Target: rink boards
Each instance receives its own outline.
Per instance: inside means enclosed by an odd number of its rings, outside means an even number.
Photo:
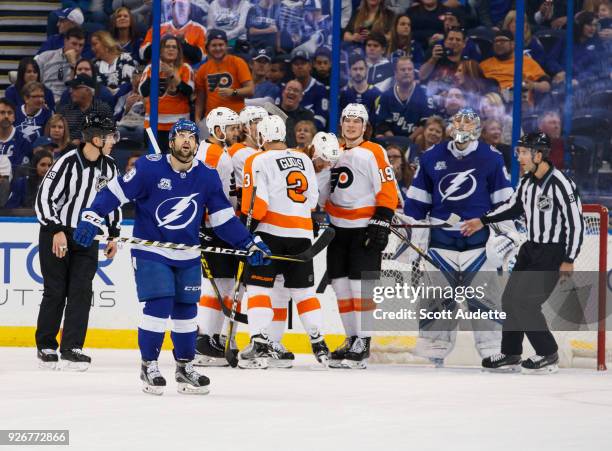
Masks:
[[[0,218],[0,346],[34,346],[34,331],[43,288],[38,255],[38,242],[39,226],[34,218]],[[137,348],[137,328],[141,308],[137,301],[129,248],[125,245],[112,260],[107,260],[100,250],[98,270],[93,282],[93,293],[86,347],[111,348]],[[332,345],[341,341],[342,327],[332,291],[329,287],[320,298],[325,320],[325,328]],[[294,305],[291,326],[283,340],[295,352],[310,352],[310,347]],[[324,252],[315,259],[315,278],[317,285],[324,271],[325,256]],[[131,236],[133,226],[129,223],[122,226],[121,236]],[[246,342],[246,333],[238,333],[239,344]]]

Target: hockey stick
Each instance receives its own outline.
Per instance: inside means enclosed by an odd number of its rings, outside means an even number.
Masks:
[[[231,311],[225,304],[222,297],[217,285],[212,274],[212,272],[205,257],[203,252],[201,255],[201,264],[203,272],[206,277],[210,282],[212,286],[222,311],[226,317],[231,317]],[[247,315],[240,312],[237,312],[235,316],[235,320],[242,323],[246,324],[248,323],[248,319]]]
[[[287,121],[288,117],[288,115],[278,107],[270,102],[266,102],[261,106],[270,114],[279,116],[285,122]]]
[[[146,132],[152,145],[155,152],[155,154],[161,154],[161,150],[151,128],[147,126],[146,131]]]
[[[198,250],[202,252],[230,255],[241,257],[247,257],[253,253],[243,250],[211,246],[189,245],[167,242],[147,240],[133,237],[111,237],[107,235],[97,235],[96,239],[102,241],[110,241],[129,244],[136,244],[145,246],[181,250]],[[298,254],[292,255],[280,255],[274,254],[266,256],[268,259],[293,262],[306,262],[311,260],[326,247],[333,238],[334,234],[333,230],[329,229],[331,233],[324,232],[316,242],[308,249]]]
[[[240,259],[238,266],[235,281],[231,310],[229,319],[228,332],[226,337],[226,341],[224,349],[224,355],[227,361],[232,368],[238,367],[238,357],[234,353],[231,347],[232,340],[235,333],[235,321],[237,310],[239,292],[246,261]],[[245,223],[246,228],[250,231],[256,195],[257,187],[255,177],[253,177],[253,189],[249,207]]]
[[[396,228],[427,228],[431,229],[438,228],[449,228],[455,226],[461,219],[459,216],[453,213],[449,217],[445,222],[433,224],[424,224],[420,223],[416,224],[412,224],[408,222],[408,218],[407,216],[396,213],[396,216],[403,222],[400,224],[391,224],[391,227]]]

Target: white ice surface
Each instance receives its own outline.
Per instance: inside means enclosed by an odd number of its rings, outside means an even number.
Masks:
[[[410,366],[373,365],[366,371],[350,370],[313,371],[308,368],[314,362],[310,356],[298,356],[297,366],[290,370],[245,370],[222,368],[204,370],[212,380],[209,396],[187,396],[176,393],[171,353],[163,352],[160,362],[161,370],[169,382],[164,396],[156,397],[140,392],[139,357],[138,351],[88,350],[94,362],[85,374],[38,370],[34,348],[0,348],[0,429],[70,429],[70,446],[56,449],[87,450],[192,450],[205,451],[228,450],[377,450],[496,450],[561,450],[612,451],[612,373],[589,370],[562,370],[557,375],[539,376],[489,374],[473,368],[434,368]]]

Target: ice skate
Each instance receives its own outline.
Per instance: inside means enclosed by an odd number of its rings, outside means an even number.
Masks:
[[[328,368],[330,364],[330,352],[328,347],[324,339],[320,334],[315,334],[317,335],[310,336],[310,341],[313,353],[316,359],[321,365],[324,368]]]
[[[196,354],[192,364],[195,366],[216,366],[220,367],[229,365],[224,355],[224,340],[222,343],[218,334],[211,336],[207,335],[198,335],[196,342]]]
[[[507,355],[502,353],[498,353],[493,355],[482,360],[482,366],[485,371],[505,373],[511,373],[520,371],[521,359],[521,355]]]
[[[143,386],[142,389],[144,393],[155,395],[162,395],[166,384],[166,380],[161,374],[159,370],[157,361],[146,361],[142,360],[140,378],[143,382]]]
[[[271,368],[292,368],[295,359],[295,355],[291,352],[287,350],[281,342],[270,341],[273,350],[278,354],[278,359],[272,358],[268,358],[268,366]]]
[[[549,374],[558,372],[558,365],[559,359],[557,352],[547,356],[543,356],[535,355],[523,361],[521,366],[523,374]]]
[[[91,358],[83,353],[81,349],[76,348],[65,351],[61,351],[61,359],[60,366],[62,370],[67,371],[76,371],[81,372],[86,371],[89,367],[91,362]]]
[[[245,350],[241,352],[238,366],[243,369],[264,369],[268,368],[270,359],[278,359],[278,353],[274,350],[266,335],[258,334],[251,337],[251,341]]]
[[[367,361],[370,355],[370,347],[371,337],[357,337],[350,349],[346,354],[345,358],[342,363],[344,365],[351,369],[367,369]]]
[[[427,359],[433,364],[435,368],[443,368],[444,366],[444,360],[445,359],[441,358],[432,357]]]
[[[52,349],[43,349],[37,351],[38,364],[39,368],[49,370],[55,370],[58,365],[58,356],[56,351]]]
[[[179,359],[176,363],[175,379],[177,383],[177,391],[181,394],[194,394],[205,395],[209,393],[208,385],[210,384],[209,378],[197,372],[193,367],[192,361]]]
[[[342,364],[345,358],[347,353],[350,349],[357,338],[356,336],[347,336],[342,344],[335,350],[331,353],[329,367],[332,368],[348,368]]]

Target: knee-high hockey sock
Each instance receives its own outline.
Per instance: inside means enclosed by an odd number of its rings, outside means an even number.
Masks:
[[[351,294],[353,299],[353,309],[354,319],[356,326],[356,335],[362,338],[371,336],[371,332],[362,332],[362,319],[364,315],[369,315],[371,311],[375,309],[375,304],[372,299],[363,298],[361,286],[362,280],[349,280]]]
[[[221,332],[224,319],[224,315],[216,295],[209,280],[205,279],[202,284],[202,294],[199,303],[197,317],[197,322],[199,330],[199,334],[212,336]],[[232,303],[229,299],[231,289],[227,287],[232,285],[232,279],[222,278],[218,278],[215,282],[226,305]]]
[[[172,321],[172,326],[171,337],[173,342],[174,348],[173,352],[175,359],[193,360],[195,356],[195,348],[197,332],[197,326],[196,322],[197,308],[196,304],[179,303],[175,301],[171,315]]]
[[[271,299],[273,311],[273,318],[272,322],[268,328],[268,332],[269,336],[272,341],[280,342],[285,332],[288,313],[288,304],[291,296],[288,289],[284,287],[284,280],[281,274],[276,279],[271,292]]]
[[[356,330],[355,316],[353,312],[353,304],[349,281],[348,277],[344,277],[342,278],[332,279],[331,283],[337,298],[339,313],[347,336],[352,336],[356,335]]]
[[[269,288],[249,285],[247,286],[248,308],[248,329],[251,336],[259,334],[269,334],[269,327],[274,317],[271,301],[271,289]]]
[[[290,289],[291,295],[296,303],[297,310],[304,328],[309,336],[315,336],[321,333],[323,319],[320,302],[316,296],[314,287],[308,287],[310,288],[294,289]]]
[[[157,298],[155,299],[147,300],[144,305],[143,312],[138,330],[138,343],[142,359],[147,361],[158,360],[164,338],[167,320],[172,310],[173,298]]]

